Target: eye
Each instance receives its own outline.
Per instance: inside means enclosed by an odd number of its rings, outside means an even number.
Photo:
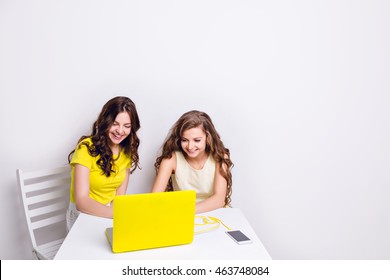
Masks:
[[[125,128],[130,129],[131,127],[131,125],[125,125]]]

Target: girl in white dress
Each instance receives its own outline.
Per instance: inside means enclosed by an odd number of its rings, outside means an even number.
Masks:
[[[211,119],[206,113],[198,111],[189,111],[181,116],[170,130],[166,139],[163,145],[161,155],[156,159],[155,166],[157,173],[155,181],[153,185],[152,192],[160,192],[168,190],[195,190],[197,194],[197,199],[196,212],[199,213],[210,211],[222,207],[230,206],[232,189],[232,177],[231,170],[233,164],[230,158],[230,152],[223,144],[213,124]]]

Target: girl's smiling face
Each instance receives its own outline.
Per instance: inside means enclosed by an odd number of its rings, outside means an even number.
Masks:
[[[116,117],[108,132],[108,135],[111,141],[114,146],[119,145],[129,134],[130,136],[131,128],[131,122],[129,114],[126,112],[120,112]]]
[[[204,153],[205,153],[206,147],[206,133],[200,128],[202,127],[196,127],[184,131],[181,138],[181,146],[183,150],[187,155],[187,156],[191,158],[195,158]]]

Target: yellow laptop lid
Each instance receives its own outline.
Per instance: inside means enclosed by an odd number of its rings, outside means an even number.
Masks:
[[[196,197],[195,191],[188,190],[184,191],[164,192],[157,193],[131,194],[114,197],[114,206],[112,237],[110,241],[110,229],[105,230],[108,237],[112,247],[112,251],[116,253],[130,251],[147,249],[186,244],[191,243],[194,236],[194,224]]]

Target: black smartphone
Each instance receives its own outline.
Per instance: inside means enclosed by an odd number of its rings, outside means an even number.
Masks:
[[[242,245],[240,244],[245,244],[250,243],[253,241],[249,238],[243,233],[239,230],[232,230],[230,231],[226,231],[226,234],[232,238],[236,243]]]

